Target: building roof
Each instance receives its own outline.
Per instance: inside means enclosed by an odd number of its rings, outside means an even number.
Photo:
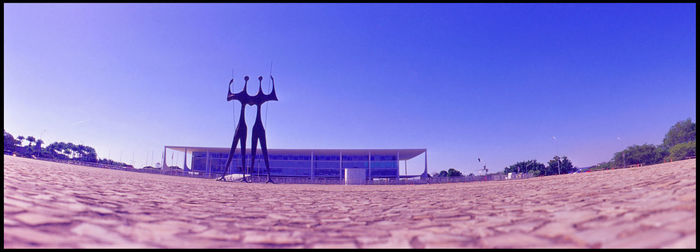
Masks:
[[[368,154],[370,151],[372,154],[393,155],[399,155],[399,160],[406,160],[411,159],[425,152],[428,149],[268,149],[268,154],[272,155],[283,154],[299,154],[308,155],[312,152],[315,154],[336,154],[340,152],[344,154],[361,155]],[[230,151],[230,148],[226,147],[207,147],[185,146],[164,146],[167,149],[184,152],[186,148],[188,153],[195,152],[222,152],[226,153]],[[251,148],[246,148],[246,153],[251,153]],[[240,148],[235,152],[240,153]],[[261,153],[260,148],[257,153]]]

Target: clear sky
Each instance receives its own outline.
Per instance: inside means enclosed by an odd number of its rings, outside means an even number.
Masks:
[[[453,167],[467,174],[479,170],[478,156],[485,162],[491,173],[519,161],[534,159],[544,163],[557,154],[569,156],[575,166],[583,167],[609,160],[614,152],[633,144],[660,144],[667,130],[678,121],[690,118],[696,122],[696,4],[445,4],[4,4],[4,128],[13,135],[36,136],[47,142],[68,141],[95,147],[99,156],[134,163],[138,167],[156,164],[165,145],[230,147],[240,106],[225,100],[229,79],[235,77],[234,91],[242,90],[243,76],[250,75],[249,94],[257,91],[257,76],[264,75],[263,88],[268,93],[271,63],[279,101],[266,103],[263,112],[269,148],[427,148],[429,173]],[[423,157],[408,162],[409,174],[419,174],[423,168]],[[250,131],[255,117],[255,108],[249,106],[246,113]],[[182,154],[175,157],[181,165]]]

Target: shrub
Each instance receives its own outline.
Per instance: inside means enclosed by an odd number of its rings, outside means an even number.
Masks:
[[[669,157],[674,160],[679,160],[688,157],[697,155],[696,154],[696,141],[689,141],[691,142],[682,143],[674,145],[670,150],[670,155]]]

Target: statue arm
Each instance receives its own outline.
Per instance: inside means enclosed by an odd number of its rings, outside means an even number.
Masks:
[[[265,95],[265,101],[276,101],[278,100],[276,95],[275,88],[275,83],[274,79],[272,75],[270,75],[270,77],[272,81],[272,90],[269,94]]]
[[[229,83],[228,90],[227,101],[229,101],[233,99],[233,93],[231,91],[231,86],[234,80],[233,78],[232,78]]]

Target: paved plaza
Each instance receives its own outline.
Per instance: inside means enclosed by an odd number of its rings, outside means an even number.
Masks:
[[[250,184],[112,170],[41,161],[4,155],[4,248],[44,247],[48,248],[121,247],[188,248],[192,247],[221,248],[277,247],[288,248],[419,248],[442,247],[490,248],[573,247],[696,248],[696,159],[642,167],[518,180],[419,185],[383,185],[361,186],[325,185]]]

